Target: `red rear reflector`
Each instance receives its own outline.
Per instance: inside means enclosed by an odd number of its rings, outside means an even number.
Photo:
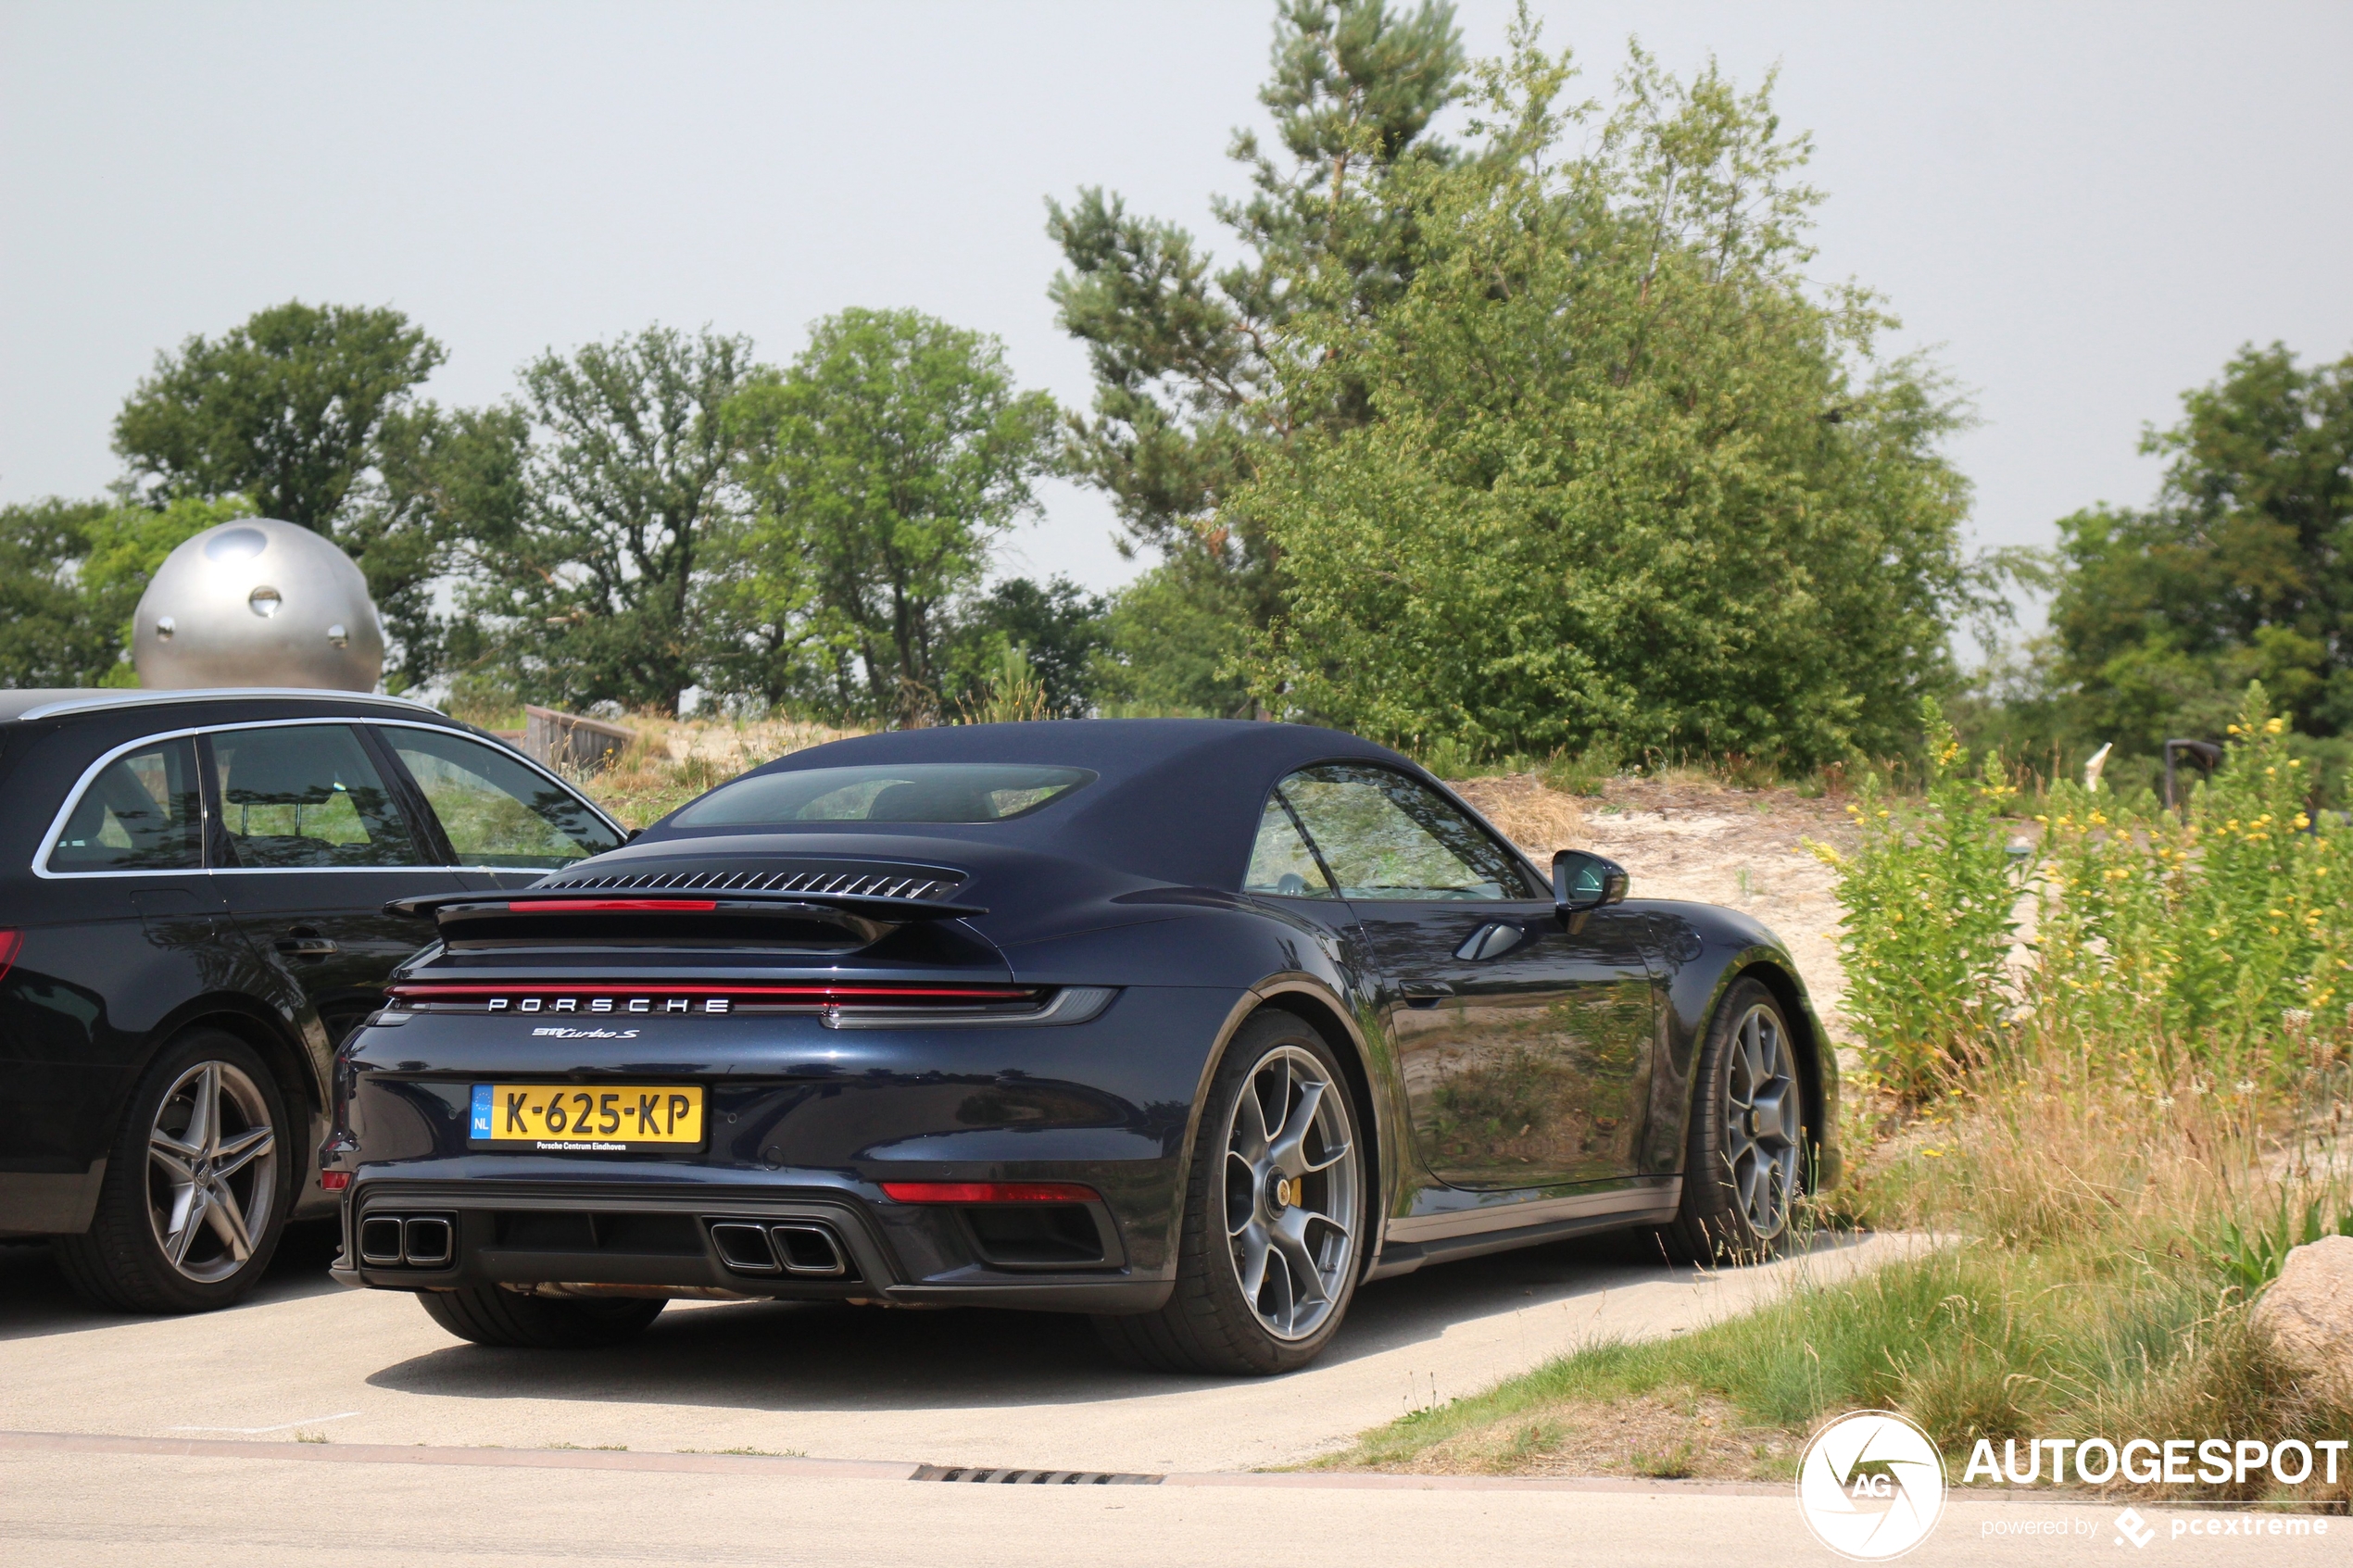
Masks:
[[[922,1204],[996,1204],[1088,1202],[1097,1199],[1097,1193],[1086,1185],[1063,1183],[1000,1183],[887,1182],[881,1185],[886,1197],[896,1202]]]
[[[23,932],[17,930],[0,930],[0,979],[5,979],[20,950],[23,939]]]
[[[341,1191],[348,1187],[351,1178],[349,1171],[321,1171],[321,1184],[323,1190],[332,1191]]]
[[[505,907],[511,913],[560,912],[638,912],[660,911],[707,912],[716,909],[716,900],[650,898],[585,898],[510,902]]]

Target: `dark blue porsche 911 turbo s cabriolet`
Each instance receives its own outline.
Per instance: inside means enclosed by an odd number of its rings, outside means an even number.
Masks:
[[[1304,1364],[1332,1338],[1359,1284],[1441,1261],[1622,1226],[1652,1226],[1680,1258],[1759,1258],[1783,1240],[1800,1188],[1833,1170],[1835,1063],[1786,949],[1758,922],[1723,908],[1627,899],[1624,872],[1593,855],[1564,851],[1545,876],[1433,777],[1389,749],[1327,729],[1234,721],[1091,721],[940,728],[872,735],[801,751],[716,788],[619,848],[564,868],[528,889],[401,900],[438,937],[395,974],[390,1003],[343,1048],[324,1171],[345,1186],[343,1282],[410,1292],[450,1331],[484,1344],[566,1346],[609,1342],[643,1329],[670,1297],[732,1297],[1030,1308],[1091,1314],[1107,1344],[1136,1363],[1175,1370],[1269,1374]]]

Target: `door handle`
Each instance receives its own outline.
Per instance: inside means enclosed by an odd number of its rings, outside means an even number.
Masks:
[[[1429,1009],[1454,993],[1453,986],[1443,982],[1406,982],[1399,987],[1400,994],[1408,1007],[1418,1009]]]
[[[1455,951],[1454,956],[1459,960],[1476,961],[1496,958],[1520,945],[1527,935],[1521,927],[1510,923],[1491,922],[1483,924],[1472,933]]]
[[[296,958],[319,958],[328,956],[340,950],[337,943],[307,927],[296,927],[274,943],[275,949],[283,955]]]

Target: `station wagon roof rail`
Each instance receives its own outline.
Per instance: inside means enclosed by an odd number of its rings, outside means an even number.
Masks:
[[[441,710],[409,697],[316,688],[259,686],[175,690],[47,688],[0,691],[0,721],[36,721],[69,713],[181,702],[294,698],[389,706],[404,710],[437,713]]]

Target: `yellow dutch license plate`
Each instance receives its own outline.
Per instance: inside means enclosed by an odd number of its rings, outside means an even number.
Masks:
[[[696,1085],[599,1085],[476,1084],[472,1088],[470,1143],[510,1146],[520,1150],[600,1153],[699,1147],[705,1141],[703,1088]]]

